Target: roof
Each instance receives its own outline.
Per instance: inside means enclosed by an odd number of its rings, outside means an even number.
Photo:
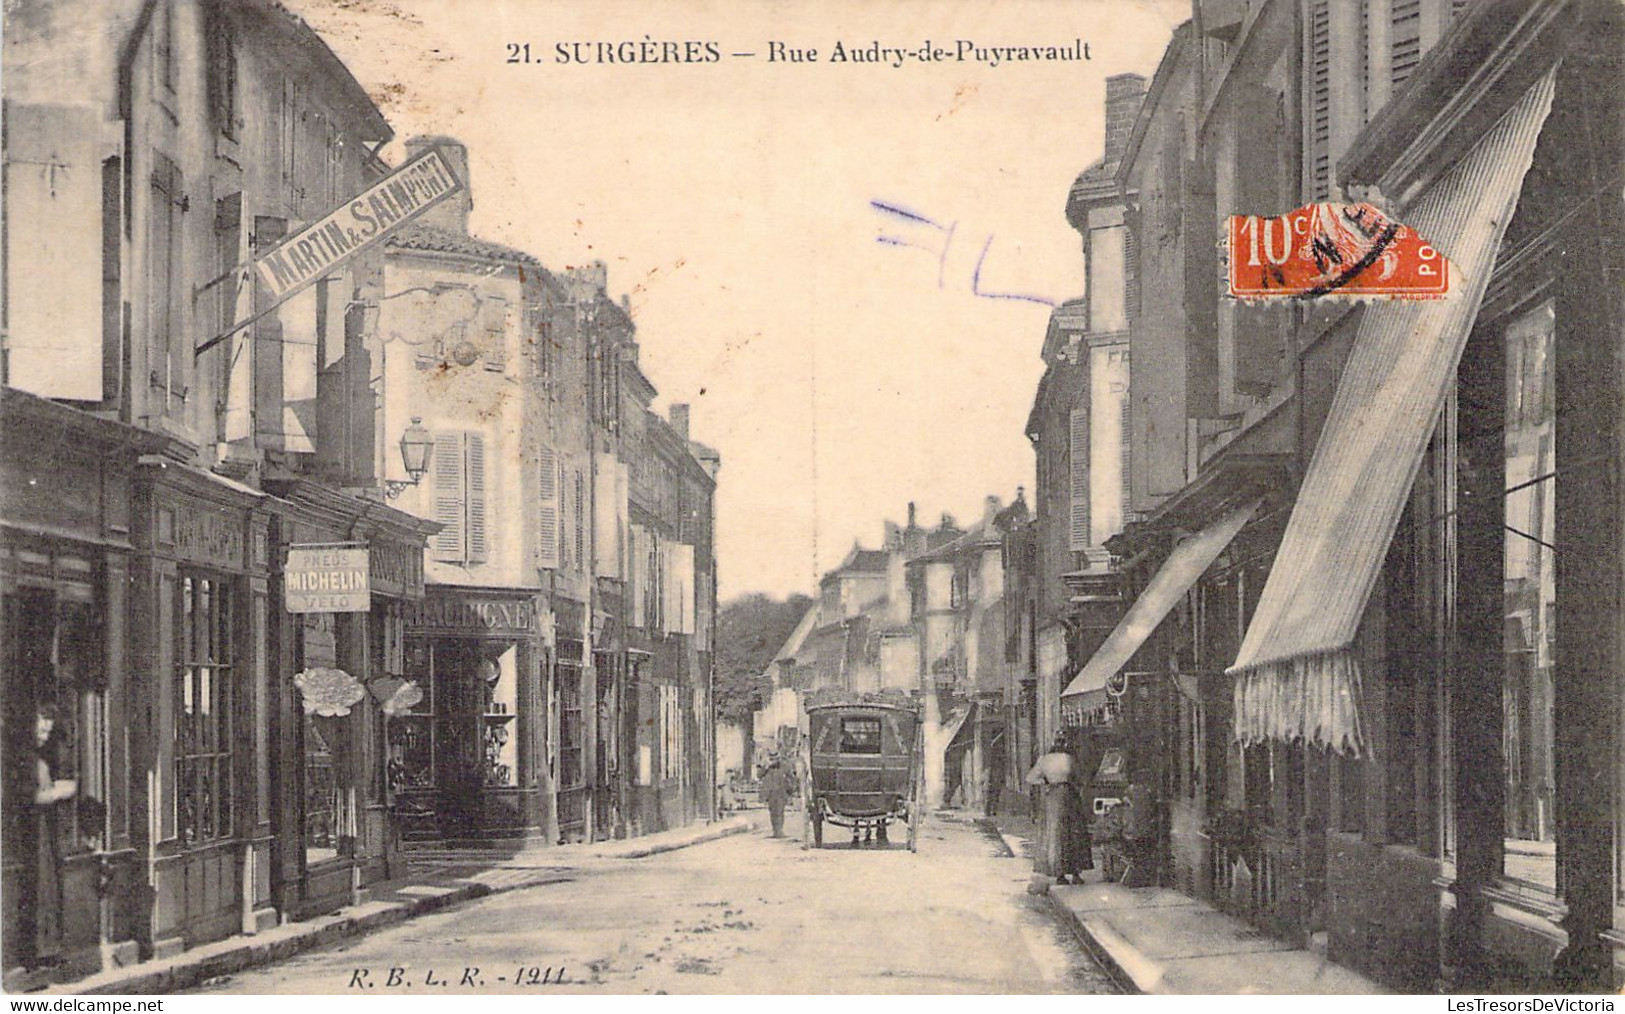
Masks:
[[[1158,65],[1151,83],[1137,111],[1134,126],[1118,167],[1119,185],[1126,189],[1129,183],[1125,177],[1137,159],[1150,122],[1155,116],[1180,60],[1188,46],[1193,30],[1193,23],[1188,20],[1178,26]]]
[[[458,255],[525,265],[545,270],[539,260],[532,255],[509,247],[454,231],[414,222],[401,227],[389,235],[385,244],[392,248]]]
[[[346,93],[345,110],[356,116],[363,132],[362,139],[369,141],[387,141],[393,138],[394,131],[367,91],[354,76],[350,69],[331,49],[321,35],[305,19],[279,0],[242,0],[237,4],[227,7],[260,17],[265,24],[286,31],[295,48],[292,57],[305,56],[313,60],[319,73],[325,74]]]
[[[993,518],[984,518],[969,530],[948,542],[915,557],[910,563],[940,561],[946,560],[968,549],[1002,543],[1002,534],[998,531]]]

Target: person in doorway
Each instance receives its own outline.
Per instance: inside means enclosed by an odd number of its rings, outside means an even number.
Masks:
[[[1044,826],[1042,851],[1035,861],[1035,870],[1063,883],[1078,882],[1082,871],[1093,868],[1091,844],[1087,824],[1087,815],[1082,808],[1075,780],[1076,763],[1059,733],[1049,751],[1038,759],[1025,779],[1027,784],[1040,786],[1043,794]]]
[[[769,811],[772,838],[783,838],[784,813],[788,797],[788,785],[784,771],[778,761],[774,760],[770,762],[760,781],[760,795]]]
[[[35,957],[42,959],[55,957],[60,947],[62,901],[59,875],[60,857],[58,805],[74,798],[77,792],[77,781],[57,776],[63,764],[64,738],[56,727],[56,713],[54,705],[47,703],[36,709],[36,783],[33,798],[37,816],[36,880],[34,885]]]

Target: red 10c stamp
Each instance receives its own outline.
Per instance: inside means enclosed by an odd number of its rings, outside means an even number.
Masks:
[[[1428,299],[1444,297],[1449,291],[1449,267],[1446,257],[1408,226],[1400,225],[1371,204],[1318,203],[1305,206],[1280,217],[1230,216],[1227,229],[1228,295],[1243,300],[1324,297]]]

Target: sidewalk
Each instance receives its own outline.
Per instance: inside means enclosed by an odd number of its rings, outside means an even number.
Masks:
[[[1097,882],[1074,886],[1053,885],[1048,892],[1053,907],[1091,953],[1125,989],[1148,994],[1175,995],[1238,994],[1372,994],[1392,992],[1372,980],[1313,953],[1289,945],[1197,899],[1166,888],[1127,888],[1117,884]],[[1029,856],[1037,835],[1028,822],[999,818],[999,831],[1018,857]]]
[[[499,858],[482,857],[476,850],[460,850],[454,860],[443,851],[428,859],[411,858],[412,871],[405,877],[367,888],[365,901],[324,916],[281,925],[252,936],[236,936],[187,950],[173,957],[104,971],[76,982],[53,984],[40,991],[45,994],[159,994],[179,992],[215,977],[274,962],[348,938],[392,926],[457,904],[503,892],[568,880],[583,862],[611,859],[636,859],[683,848],[751,830],[755,824],[747,817],[735,817],[715,823],[698,825],[627,840],[558,847]]]

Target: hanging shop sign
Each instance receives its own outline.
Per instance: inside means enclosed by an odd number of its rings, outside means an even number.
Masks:
[[[355,197],[293,233],[276,246],[254,258],[251,271],[260,284],[262,296],[252,317],[238,322],[193,350],[199,355],[275,309],[278,305],[335,270],[463,188],[450,158],[439,148],[432,148],[404,164]],[[239,283],[246,281],[246,269],[240,266],[222,278],[238,275]]]
[[[289,613],[328,613],[369,611],[371,602],[371,576],[369,552],[365,546],[341,545],[290,545],[284,576],[285,607]]]
[[[341,717],[349,715],[353,706],[361,701],[367,692],[360,681],[345,671],[337,668],[313,667],[297,673],[292,680],[301,693],[304,714],[328,717]]]

